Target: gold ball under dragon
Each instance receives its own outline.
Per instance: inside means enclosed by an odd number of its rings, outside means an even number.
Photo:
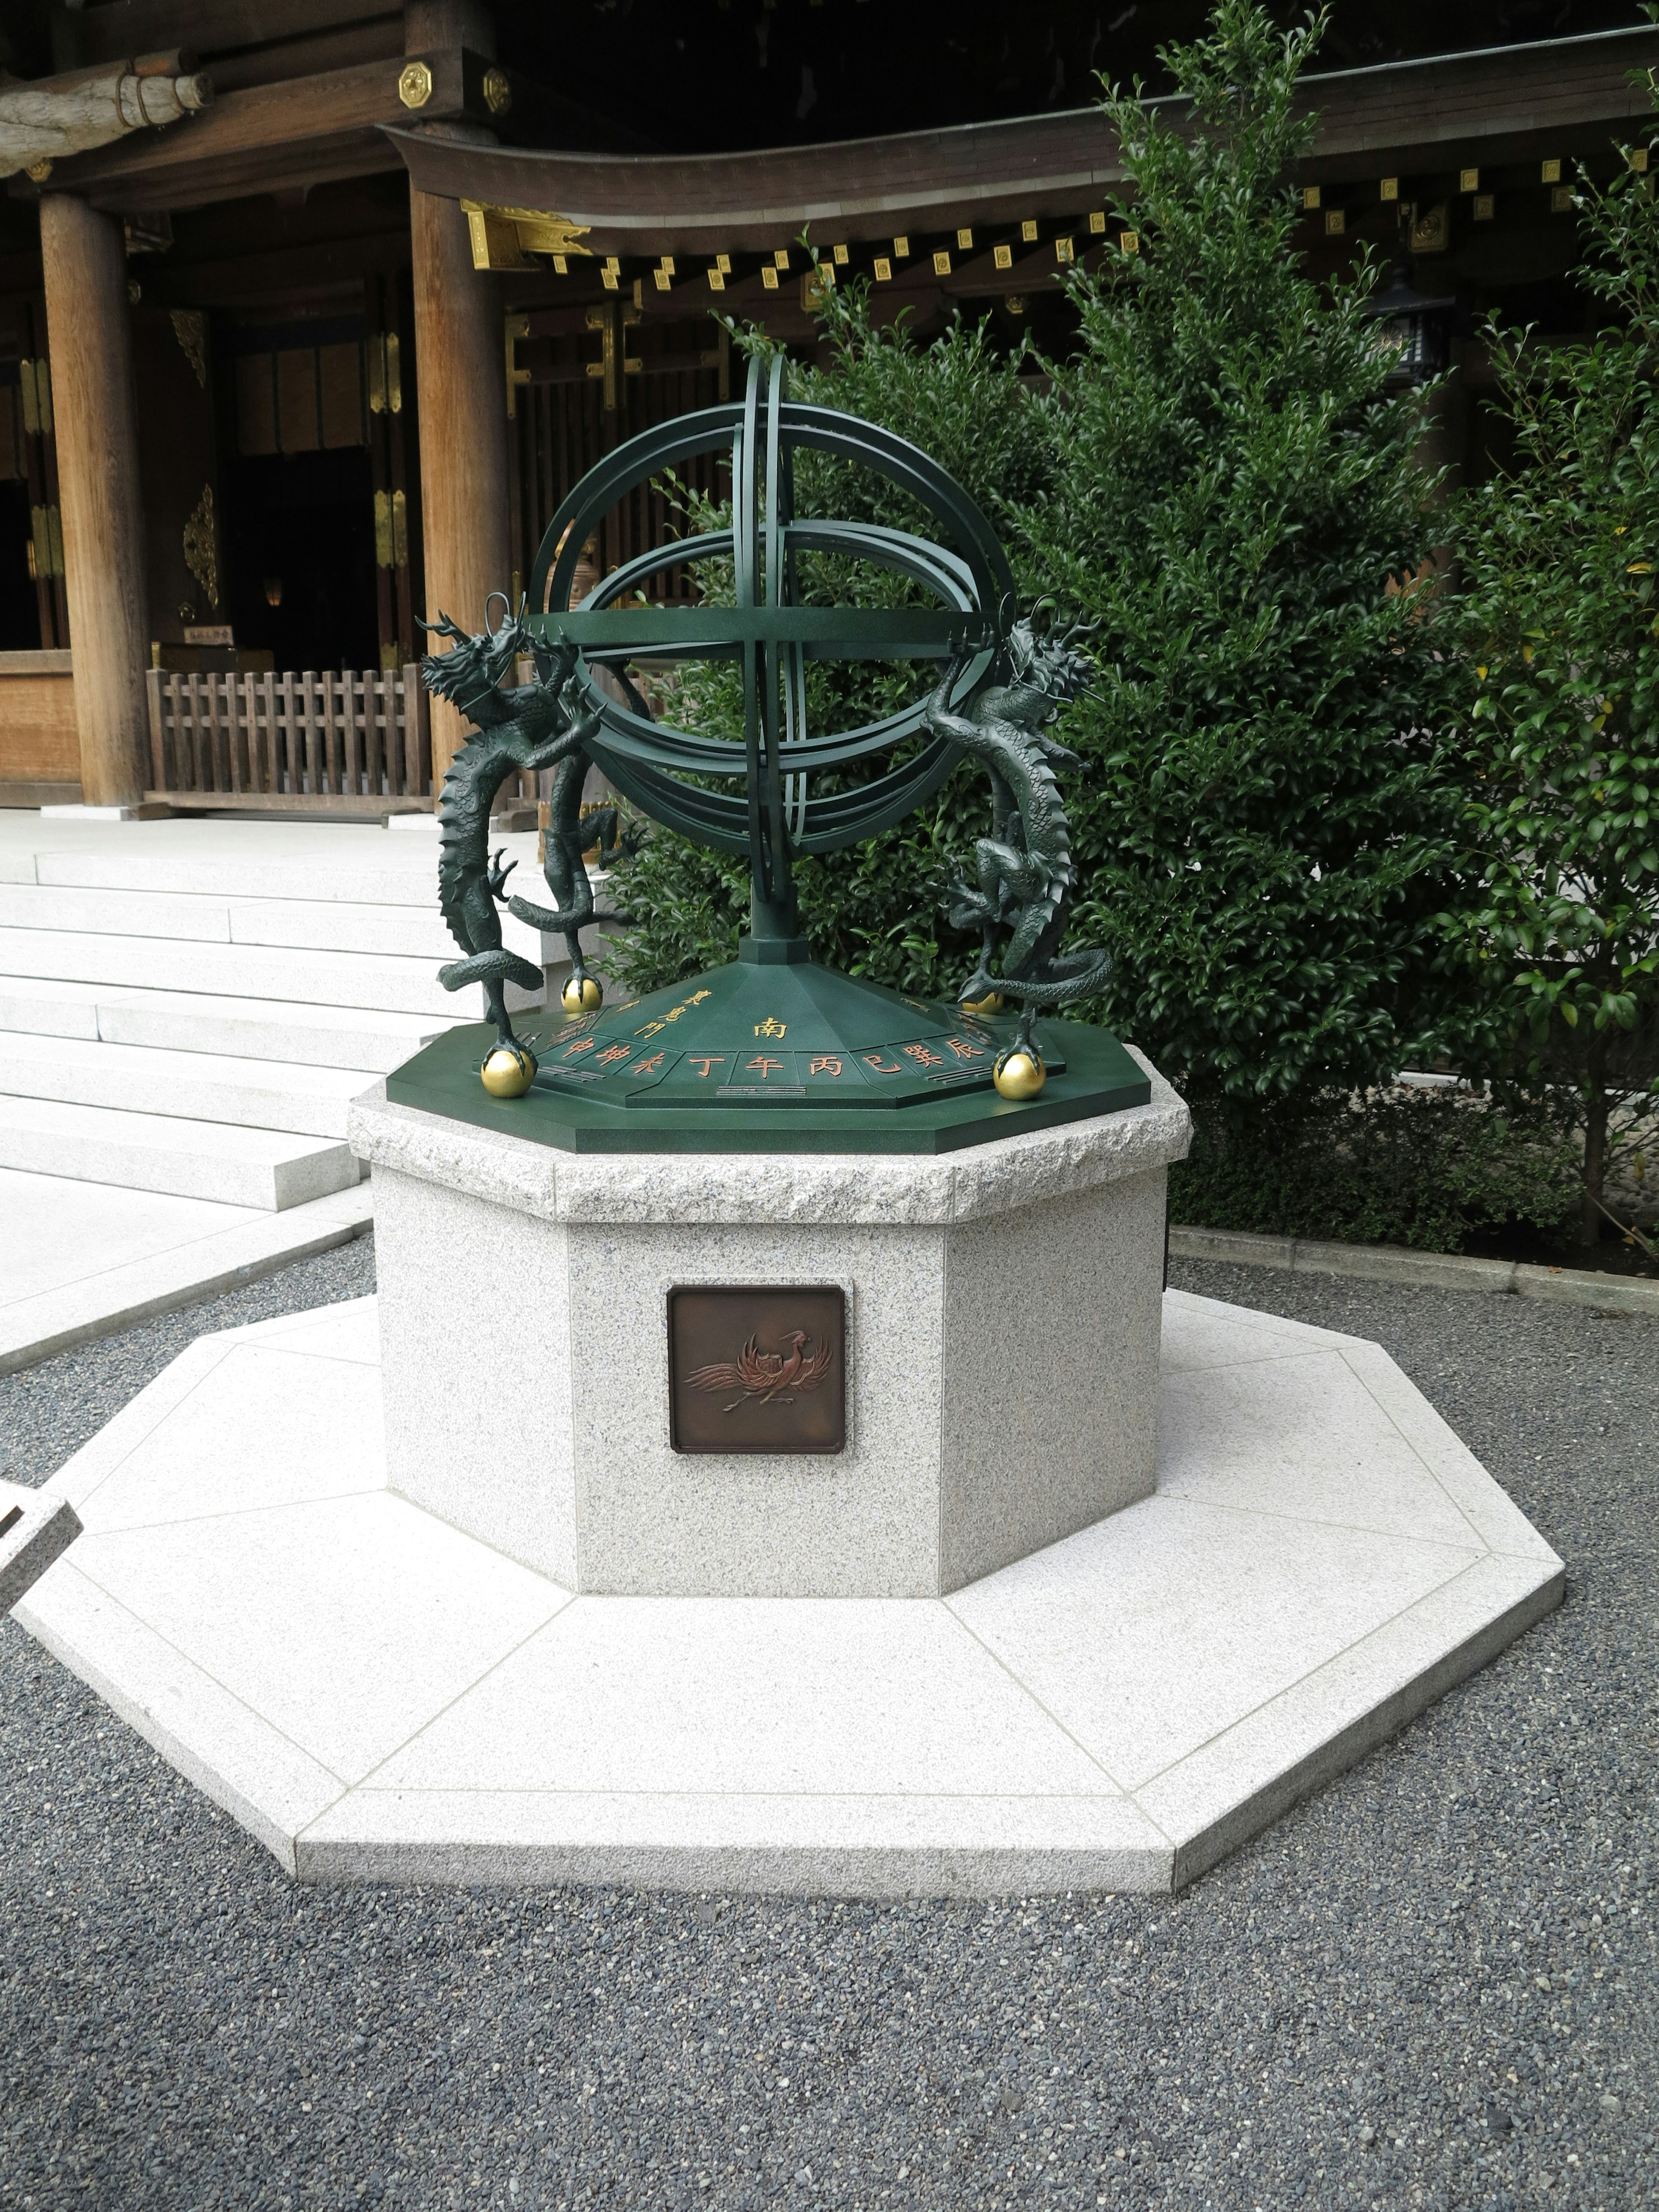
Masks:
[[[997,1059],[994,1073],[994,1086],[1002,1097],[1017,1103],[1036,1097],[1046,1082],[1046,1071],[1041,1057],[1027,1051],[1008,1048]]]
[[[528,1091],[538,1071],[538,1063],[532,1054],[522,1046],[496,1046],[485,1058],[480,1074],[484,1087],[492,1097],[506,1099],[520,1097]]]
[[[601,987],[594,978],[588,976],[579,981],[573,975],[563,985],[561,994],[562,1003],[566,1012],[574,1014],[597,1010],[601,1006],[603,995]]]

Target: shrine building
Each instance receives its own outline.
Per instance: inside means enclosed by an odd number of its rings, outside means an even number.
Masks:
[[[867,278],[877,312],[927,336],[957,313],[1064,346],[1068,270],[1137,250],[1113,133],[1091,101],[1099,72],[1158,95],[1158,43],[1200,30],[1205,9],[1185,0],[1118,12],[1057,0],[1013,11],[977,0],[586,0],[544,8],[494,0],[10,0],[0,40],[0,807],[65,804],[360,820],[429,809],[459,724],[417,684],[423,612],[481,627],[489,592],[518,588],[565,492],[605,452],[646,427],[731,395],[732,319],[810,350],[817,285]],[[1649,110],[1630,74],[1659,60],[1659,33],[1632,4],[1500,10],[1473,0],[1378,11],[1342,0],[1304,95],[1320,123],[1298,188],[1308,267],[1328,271],[1367,245],[1400,268],[1397,331],[1414,365],[1454,370],[1431,434],[1434,457],[1468,478],[1493,465],[1483,326],[1489,311],[1556,337],[1592,328],[1593,306],[1571,283],[1577,165],[1607,178]],[[612,511],[590,554],[596,575],[664,539],[675,520],[661,490],[641,490]]]

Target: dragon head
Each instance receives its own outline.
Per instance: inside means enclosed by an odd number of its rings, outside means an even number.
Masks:
[[[470,717],[514,671],[520,656],[532,657],[539,682],[562,681],[574,664],[574,653],[562,639],[551,648],[526,623],[525,600],[514,613],[503,593],[495,592],[485,602],[485,630],[477,635],[467,634],[447,617],[425,621],[422,627],[453,641],[450,652],[424,655],[421,666],[427,690],[447,698]],[[497,628],[489,627],[489,607],[499,598],[507,610]]]
[[[1037,618],[1052,603],[1041,601],[1030,616],[1015,623],[1006,635],[1006,648],[1012,667],[1012,687],[1046,703],[1048,710],[1041,719],[1048,721],[1065,706],[1087,690],[1094,671],[1093,659],[1073,641],[1090,636],[1099,625],[1074,620],[1061,625],[1056,614],[1045,635],[1038,633]]]

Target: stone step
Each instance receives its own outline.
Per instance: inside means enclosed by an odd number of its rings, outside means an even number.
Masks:
[[[388,1073],[447,1027],[478,1018],[471,993],[456,994],[446,1018],[356,1008],[258,1001],[202,994],[119,988],[50,979],[0,976],[0,1032],[11,1031],[258,1060]]]
[[[51,887],[239,899],[318,902],[411,908],[437,908],[437,834],[389,838],[383,833],[316,825],[149,824],[146,838],[88,838],[67,849],[0,849],[0,881]],[[491,836],[490,848],[517,861],[513,886],[540,878],[534,831]]]
[[[228,997],[383,1010],[453,1018],[459,1010],[477,1019],[483,1006],[482,986],[453,994],[443,989],[431,958],[146,938],[66,930],[0,927],[0,975],[153,988],[161,987]],[[519,1002],[540,1003],[540,992]]]
[[[367,904],[340,900],[248,899],[93,888],[0,884],[0,927],[91,934],[250,945],[446,961],[458,957],[459,948],[436,903],[435,890],[423,906]],[[504,945],[538,964],[543,957],[541,933],[502,908],[501,917]],[[526,895],[545,899],[550,896],[536,875]]]
[[[359,1165],[344,1143],[272,1131],[215,1125],[183,1118],[30,1098],[0,1096],[0,1167],[210,1200],[276,1212],[352,1187],[360,1178]]]
[[[0,1035],[0,1094],[339,1139],[345,1138],[349,1100],[375,1080],[374,1072],[15,1032]]]
[[[0,884],[0,927],[228,943],[230,939],[229,907],[226,900],[157,891],[132,891],[103,888],[83,890]]]

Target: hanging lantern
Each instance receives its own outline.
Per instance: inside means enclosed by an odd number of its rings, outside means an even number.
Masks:
[[[1417,292],[1412,283],[1413,266],[1410,258],[1402,256],[1395,261],[1389,281],[1368,302],[1364,312],[1378,325],[1379,344],[1394,356],[1387,380],[1390,386],[1419,385],[1431,380],[1444,371],[1449,361],[1450,312],[1456,304],[1454,297],[1426,298]]]

